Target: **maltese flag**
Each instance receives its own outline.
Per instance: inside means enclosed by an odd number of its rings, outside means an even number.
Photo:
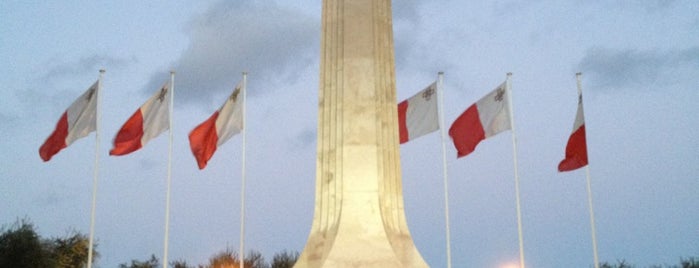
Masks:
[[[402,144],[419,137],[430,133],[439,129],[438,110],[437,86],[435,82],[408,99],[398,104],[399,130],[400,143]]]
[[[42,145],[39,150],[39,154],[43,161],[48,161],[61,150],[81,138],[96,130],[96,123],[97,99],[99,81],[97,81],[84,93],[70,105],[60,118],[53,132]]]
[[[110,151],[110,155],[116,156],[125,155],[135,151],[141,148],[150,140],[154,138],[164,131],[169,129],[169,115],[171,91],[169,82],[166,83],[131,116],[124,124],[118,132],[113,142],[114,146]]]
[[[571,171],[586,166],[588,162],[586,143],[586,138],[582,97],[581,93],[579,93],[577,112],[572,133],[568,140],[565,152],[565,158],[559,163],[558,168],[559,172]]]
[[[189,135],[190,147],[200,169],[204,169],[218,147],[235,135],[241,132],[243,128],[243,115],[242,108],[244,104],[240,95],[242,86],[241,81],[237,86],[226,102],[205,121],[193,129]]]
[[[467,155],[474,151],[476,146],[483,140],[499,133],[503,131],[511,129],[511,121],[509,107],[509,92],[505,82],[488,94],[472,105],[455,120],[449,130],[449,134],[457,150],[457,157],[459,158]]]

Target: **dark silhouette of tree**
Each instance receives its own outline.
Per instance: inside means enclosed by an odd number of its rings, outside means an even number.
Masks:
[[[606,262],[602,263],[600,263],[600,268],[633,268],[633,266],[625,262],[627,261],[624,260],[617,260],[618,264],[614,265],[610,264]]]
[[[267,268],[269,267],[265,261],[264,257],[259,252],[255,251],[250,251],[244,261],[245,261],[245,267],[248,268]]]
[[[284,251],[280,253],[276,253],[273,257],[271,265],[271,268],[292,268],[299,256],[299,252],[295,252],[291,253],[286,251]]]
[[[681,260],[681,268],[699,268],[699,258],[695,258],[693,257],[685,260],[683,257]]]
[[[170,262],[170,266],[174,268],[194,268],[193,266],[189,266],[185,260],[178,260]]]
[[[41,241],[32,224],[26,219],[17,222],[6,231],[4,227],[0,236],[0,267],[26,267],[28,268],[53,267],[50,255],[45,246]]]
[[[681,258],[679,265],[653,265],[648,268],[699,268],[699,260],[693,257],[687,259]],[[628,263],[624,260],[619,260],[617,264],[611,264],[607,262],[600,263],[600,268],[634,268],[635,266]]]
[[[129,265],[125,263],[119,264],[118,268],[158,268],[159,266],[159,260],[154,256],[156,255],[151,255],[150,259],[145,261],[133,260],[132,260],[130,265]]]

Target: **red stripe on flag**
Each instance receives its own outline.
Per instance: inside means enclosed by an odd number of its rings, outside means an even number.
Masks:
[[[57,154],[62,149],[67,147],[66,140],[68,133],[69,124],[68,123],[67,113],[65,111],[57,123],[55,130],[52,133],[46,140],[40,148],[39,153],[43,161],[49,161],[53,155]]]
[[[216,127],[216,121],[219,115],[219,111],[216,111],[212,116],[192,130],[189,135],[190,147],[194,156],[197,161],[199,169],[204,169],[206,166],[208,161],[213,155],[217,148],[218,138]]]
[[[116,155],[116,156],[128,154],[141,148],[142,147],[141,140],[144,134],[143,117],[141,109],[138,109],[125,123],[119,131],[116,136],[114,140],[114,147],[110,151],[110,155]]]
[[[565,159],[560,162],[558,166],[558,170],[562,172],[574,170],[587,165],[588,163],[588,159],[586,145],[585,125],[583,123],[576,131],[572,133],[568,141],[566,148],[566,154]]]
[[[407,117],[408,101],[406,100],[398,104],[398,110],[399,128],[399,132],[400,144],[402,144],[408,141],[409,141],[409,135],[407,125]]]
[[[457,150],[457,158],[459,158],[467,155],[474,151],[479,142],[485,139],[485,133],[481,122],[479,116],[477,104],[472,105],[457,118],[449,129],[449,134],[453,141],[454,145]]]

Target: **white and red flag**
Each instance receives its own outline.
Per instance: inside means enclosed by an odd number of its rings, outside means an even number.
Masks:
[[[435,131],[439,129],[438,109],[437,88],[437,83],[435,82],[406,100],[398,104],[399,131],[400,143],[402,144],[419,137]]]
[[[170,82],[166,83],[131,116],[124,124],[118,132],[113,142],[114,146],[110,151],[110,155],[125,155],[135,151],[143,147],[147,142],[161,133],[169,129],[169,114],[171,93]]]
[[[578,107],[572,133],[567,143],[565,153],[565,158],[559,163],[558,168],[559,172],[570,171],[586,166],[588,162],[584,116],[582,99],[582,95],[579,91],[578,102]]]
[[[42,145],[39,150],[39,154],[43,161],[48,161],[61,150],[71,144],[76,140],[83,137],[96,130],[97,104],[97,100],[99,81],[97,81],[92,86],[70,105],[60,118],[56,125],[55,129]]]
[[[511,129],[511,121],[509,107],[509,92],[506,81],[500,85],[491,92],[472,105],[461,114],[452,124],[449,130],[449,134],[457,150],[457,157],[462,157],[467,155],[474,151],[476,146],[483,140],[499,133],[503,131]]]
[[[190,147],[200,169],[204,169],[208,161],[213,155],[219,146],[220,146],[233,136],[240,133],[243,128],[243,99],[240,95],[242,86],[242,81],[236,87],[225,103],[206,120],[193,129],[189,135]]]

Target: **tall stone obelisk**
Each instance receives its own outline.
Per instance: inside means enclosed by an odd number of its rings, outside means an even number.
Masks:
[[[314,217],[307,243],[295,266],[300,267],[428,267],[415,246],[407,226],[404,210],[399,152],[399,141],[395,87],[395,73],[391,5],[391,0],[323,0],[317,154],[316,193]]]

